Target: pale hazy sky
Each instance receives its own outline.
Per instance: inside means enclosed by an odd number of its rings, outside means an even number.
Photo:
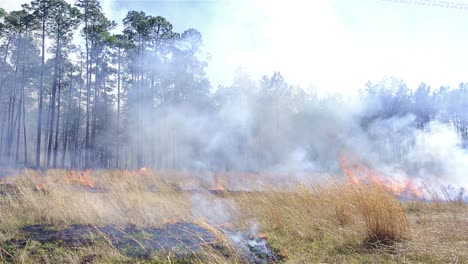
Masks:
[[[108,17],[120,23],[128,10],[144,10],[147,14],[164,16],[173,24],[176,31],[181,32],[191,27],[200,30],[204,37],[206,51],[212,56],[208,70],[209,76],[214,86],[231,83],[234,72],[241,65],[256,78],[279,69],[289,82],[305,86],[312,85],[324,91],[351,92],[363,87],[368,80],[377,81],[385,76],[393,76],[403,79],[412,89],[421,82],[425,82],[436,88],[442,85],[457,86],[459,82],[468,81],[468,10],[426,6],[378,0],[338,0],[282,1],[262,0],[212,1],[168,0],[162,1],[140,0],[102,0],[102,5]],[[0,0],[0,5],[8,10],[19,7],[23,0]],[[452,0],[454,2],[468,5],[468,1]]]

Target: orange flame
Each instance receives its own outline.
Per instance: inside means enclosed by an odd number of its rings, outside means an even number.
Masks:
[[[223,183],[219,175],[216,174],[215,177],[215,189],[216,191],[220,191],[222,192],[226,191],[226,188],[225,188]]]
[[[351,166],[349,161],[343,155],[340,161],[340,165],[345,174],[347,178],[354,186],[359,186],[370,183],[382,187],[393,194],[397,196],[408,196],[416,198],[424,198],[423,189],[422,187],[418,186],[412,181],[409,179],[404,179],[403,181],[399,181],[391,177],[386,177],[364,165],[360,164],[356,162]]]
[[[139,169],[137,174],[140,175],[144,174],[148,172],[148,168],[147,167],[143,167]]]
[[[178,223],[178,221],[176,217],[172,217],[170,218],[163,218],[163,222],[165,225],[170,224],[174,224]]]
[[[88,170],[78,173],[74,171],[71,171],[67,173],[67,179],[65,180],[66,184],[71,185],[72,185],[84,186],[92,188],[96,185],[94,185],[94,181],[91,177],[91,171],[89,170]]]
[[[176,190],[196,190],[198,188],[198,184],[193,180],[189,180],[185,182],[183,181],[181,181],[177,183]]]
[[[48,189],[49,185],[48,187],[48,184],[44,183],[36,183],[35,187],[37,191],[43,191],[47,189]]]
[[[38,173],[37,175],[36,173],[32,175],[32,179],[34,183],[36,192],[37,191],[42,191],[46,190],[50,188],[50,183],[45,181],[44,178],[40,177]]]

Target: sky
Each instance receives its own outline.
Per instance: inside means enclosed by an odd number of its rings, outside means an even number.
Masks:
[[[102,0],[101,4],[108,17],[120,23],[128,10],[144,10],[147,14],[165,16],[174,26],[175,31],[182,32],[190,27],[200,31],[204,37],[205,51],[211,55],[207,72],[213,86],[230,85],[237,69],[241,68],[248,72],[252,78],[258,79],[265,74],[270,75],[279,70],[289,83],[314,88],[320,91],[352,93],[363,87],[367,81],[377,82],[383,78],[392,76],[402,79],[411,88],[416,88],[422,81],[436,88],[443,86],[457,87],[459,83],[468,81],[468,10],[413,4],[408,2],[423,2],[432,0],[293,0],[289,1],[261,0],[130,0]],[[0,0],[0,6],[9,10],[16,9],[27,0]],[[468,0],[451,1],[468,5]]]

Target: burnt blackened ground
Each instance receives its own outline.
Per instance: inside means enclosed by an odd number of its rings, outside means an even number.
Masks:
[[[0,184],[0,196],[9,195],[13,195],[18,192],[18,188],[15,185],[11,184]]]
[[[21,228],[18,238],[9,240],[0,245],[0,247],[10,249],[27,247],[29,242],[39,243],[43,249],[62,248],[71,249],[75,248],[90,247],[99,243],[108,243],[122,254],[135,259],[149,259],[170,253],[178,259],[189,262],[208,247],[219,252],[229,259],[229,251],[223,243],[212,233],[206,229],[196,224],[188,222],[179,222],[181,223],[167,224],[163,228],[149,227],[142,228],[132,225],[121,227],[114,225],[101,226],[85,225],[73,225],[59,229],[51,225],[32,225]],[[247,263],[272,263],[277,262],[278,258],[265,239],[257,237],[252,234],[222,230],[237,255],[237,257]]]

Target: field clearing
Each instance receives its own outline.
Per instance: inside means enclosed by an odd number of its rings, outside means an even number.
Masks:
[[[1,178],[0,191],[0,261],[9,263],[247,263],[468,263],[468,206],[461,202],[424,201],[412,200],[401,202],[379,185],[357,186],[338,179],[321,185],[291,185],[280,187],[262,185],[262,189],[241,190],[230,186],[223,175],[215,176],[205,182],[190,174],[143,170],[136,171],[77,171],[51,170],[44,172],[26,170]],[[175,248],[158,250],[152,242],[162,243],[169,238],[184,238],[186,243],[192,243],[194,237],[186,234],[199,229],[198,238],[205,242],[187,250],[176,243]],[[258,244],[270,253],[256,252]],[[246,245],[250,251],[246,252],[241,245]]]

